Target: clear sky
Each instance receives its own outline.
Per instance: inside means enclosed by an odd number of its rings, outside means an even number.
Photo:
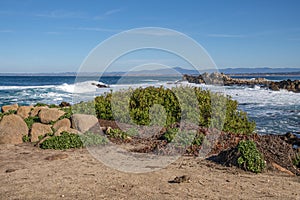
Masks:
[[[141,27],[162,27],[176,30],[188,35],[202,45],[211,56],[219,68],[235,67],[300,67],[300,0],[293,0],[204,0],[143,0],[134,1],[128,0],[111,1],[91,0],[0,0],[0,72],[62,72],[77,71],[83,60],[96,45],[113,35],[125,30]]]

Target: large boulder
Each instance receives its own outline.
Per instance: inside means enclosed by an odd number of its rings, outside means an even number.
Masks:
[[[10,110],[17,111],[18,107],[19,107],[18,104],[14,104],[12,105],[8,105],[2,106],[2,112],[4,113],[10,111]]]
[[[2,120],[0,122],[0,144],[19,144],[23,142],[22,138],[23,136],[28,134],[28,128],[26,124],[23,119],[19,116],[14,114],[9,115],[3,116]]]
[[[62,127],[70,128],[71,127],[71,123],[69,119],[65,118],[63,119],[62,119],[56,122],[52,127],[53,128],[56,130],[57,130]]]
[[[33,117],[37,116],[42,109],[48,109],[48,107],[46,106],[36,106],[38,107],[34,107],[31,111],[30,116]]]
[[[79,114],[73,114],[71,118],[72,124],[72,128],[77,130],[83,133],[84,133],[94,126],[98,123],[98,119],[93,115]]]
[[[47,125],[39,123],[34,123],[31,128],[31,133],[30,131],[31,138],[31,142],[35,142],[39,140],[38,136],[44,136],[49,133],[52,133],[51,125]]]
[[[57,121],[60,117],[64,115],[65,113],[64,111],[60,110],[57,108],[50,108],[48,109],[41,109],[38,115],[42,123],[47,124],[53,121]]]
[[[32,106],[20,106],[17,110],[17,115],[18,115],[23,118],[23,119],[28,118],[32,108],[34,107]]]

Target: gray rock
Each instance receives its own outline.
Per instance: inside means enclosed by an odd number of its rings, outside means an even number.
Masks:
[[[84,133],[94,126],[98,123],[98,119],[93,115],[79,114],[73,114],[71,118],[72,124],[72,128],[73,128],[83,133]]]

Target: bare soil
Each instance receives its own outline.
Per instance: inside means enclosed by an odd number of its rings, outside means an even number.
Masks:
[[[227,167],[211,161],[189,156],[184,156],[180,158],[175,162],[160,170],[153,172],[138,174],[121,172],[107,166],[92,157],[89,153],[87,149],[73,149],[64,151],[52,150],[43,150],[33,146],[32,144],[23,144],[19,145],[0,145],[0,199],[119,199],[300,199],[300,180],[299,176],[293,176],[280,172],[268,170],[261,174],[256,174],[243,171],[235,167]],[[186,180],[181,182],[176,180]]]

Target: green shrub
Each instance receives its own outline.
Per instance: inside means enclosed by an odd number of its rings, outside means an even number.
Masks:
[[[46,135],[39,135],[38,138],[39,141],[43,139],[45,136]]]
[[[23,142],[30,142],[30,137],[28,135],[24,135],[22,138]]]
[[[179,144],[179,145],[188,146],[192,144],[195,145],[201,145],[205,137],[204,134],[200,133],[196,133],[193,131],[181,131],[177,128],[170,128],[162,135],[161,139],[163,139],[167,141],[168,143],[173,142]]]
[[[227,101],[226,118],[223,130],[227,132],[231,132],[245,134],[251,134],[255,130],[255,126],[256,126],[254,121],[249,121],[248,116],[247,118],[247,113],[242,111],[238,110],[238,103],[237,101],[229,100],[231,101]]]
[[[139,134],[138,129],[134,128],[131,128],[127,130],[126,133],[128,136],[132,137],[133,136],[137,136]]]
[[[106,137],[96,134],[89,132],[83,135],[79,135],[66,132],[61,132],[63,133],[59,136],[53,136],[47,139],[42,143],[40,144],[40,148],[45,149],[58,149],[60,150],[74,148],[80,148],[86,146],[91,146],[95,145],[106,144],[108,141]]]
[[[111,105],[111,101],[112,93],[105,93],[104,95],[96,97],[95,100],[95,108],[96,114],[99,119],[113,120],[114,119],[112,114]],[[118,92],[118,94],[123,94],[120,92]],[[124,106],[126,106],[125,104]]]
[[[2,114],[2,116],[7,115],[15,114],[18,112],[15,110],[9,110],[4,113],[0,113],[0,118]]]
[[[60,135],[62,136],[54,136],[47,139],[43,142],[40,144],[40,148],[45,149],[61,149],[59,150],[74,148],[78,148],[83,147],[83,144],[78,134],[71,134],[67,132],[64,132]]]
[[[59,106],[54,104],[51,104],[50,103],[49,108],[61,108]]]
[[[28,129],[31,129],[32,125],[37,122],[40,122],[40,118],[37,116],[31,116],[29,117],[24,119],[24,120],[27,125]]]
[[[15,110],[10,110],[4,113],[2,112],[0,112],[0,120],[1,120],[3,116],[12,114],[16,114],[17,111]]]
[[[132,124],[145,125],[156,124],[155,119],[151,119],[151,112],[163,114],[160,106],[153,110],[150,109],[156,104],[161,105],[164,109],[166,116],[165,122],[161,124],[167,127],[182,120],[198,124],[200,126],[221,129],[224,131],[229,132],[247,134],[252,134],[255,128],[255,123],[249,120],[245,112],[238,110],[238,105],[237,101],[232,100],[231,97],[218,94],[199,88],[185,87],[181,86],[170,89],[166,89],[162,87],[157,88],[152,86],[150,87],[125,90],[118,91],[113,93],[111,92],[95,98],[95,110],[98,118],[109,120],[116,120],[120,122]]]
[[[93,115],[97,114],[95,112],[95,102],[93,101],[89,101],[87,102],[81,102],[77,104],[74,104],[72,107],[72,111],[73,113],[86,114]]]
[[[192,144],[195,145],[201,146],[205,138],[205,135],[202,133],[197,133],[194,139]]]
[[[60,109],[66,113],[58,119],[60,120],[65,118],[70,119],[73,113],[72,108],[73,107],[64,107]]]
[[[130,114],[131,119],[138,125],[150,125],[151,120],[150,119],[150,108],[156,104],[164,106],[166,117],[165,127],[179,121],[181,116],[180,115],[181,111],[179,103],[174,93],[170,89],[166,89],[162,87],[157,88],[152,86],[145,88],[139,88],[134,90],[130,98],[129,106]]]
[[[244,169],[255,173],[260,173],[265,167],[265,162],[263,158],[261,153],[258,150],[254,142],[250,140],[242,140],[244,141],[240,141],[238,145],[238,151],[240,154],[237,161],[238,161],[238,165]]]
[[[85,134],[81,135],[79,135],[82,142],[84,146],[89,146],[100,145],[107,144],[108,143],[108,139],[104,136],[98,135],[100,134],[95,134],[91,132],[86,132]]]
[[[167,141],[168,143],[172,141],[175,137],[179,129],[177,128],[171,128],[167,129],[167,131],[162,135],[161,139],[163,139]]]
[[[34,107],[37,107],[48,106],[48,104],[43,103],[39,102],[35,104]]]
[[[111,129],[107,130],[106,134],[110,137],[114,138],[123,139],[127,139],[129,136],[127,133],[119,129]]]
[[[295,167],[300,168],[300,155],[298,154],[297,153],[293,159],[292,159],[294,166],[297,166]]]
[[[9,110],[8,112],[7,110],[7,115],[14,114],[18,113],[17,112],[16,110]]]

